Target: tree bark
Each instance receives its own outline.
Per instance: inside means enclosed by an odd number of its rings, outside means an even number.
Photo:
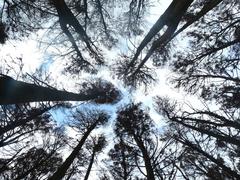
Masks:
[[[85,175],[84,180],[87,180],[90,174],[91,169],[94,161],[96,151],[93,149],[93,151],[89,165],[87,171]]]
[[[97,125],[99,121],[95,121],[97,122],[94,122],[84,134],[77,146],[76,146],[72,152],[64,162],[57,170],[48,180],[61,180],[65,175],[68,169],[73,162],[75,158],[76,158],[79,153],[79,152],[84,144],[87,138],[92,131]]]
[[[83,94],[85,93],[77,94],[65,91],[62,91],[45,87],[40,86],[33,84],[31,84],[20,81],[15,80],[9,77],[1,76],[0,79],[0,105],[4,105],[22,103],[36,102],[47,101],[84,101],[93,100],[101,96],[101,94],[96,92],[89,95]]]
[[[187,9],[191,4],[194,1],[192,0],[183,0],[181,1],[177,0],[173,0],[172,2],[166,10],[159,18],[156,23],[155,23],[147,34],[142,41],[137,49],[137,50],[132,60],[129,65],[129,67],[132,67],[140,54],[142,51],[157,33],[166,25],[169,27],[176,26],[178,25],[183,15]]]
[[[145,167],[147,174],[147,180],[153,180],[155,179],[154,175],[154,171],[151,163],[151,160],[148,153],[146,148],[145,147],[143,142],[141,141],[143,140],[137,139],[139,138],[135,136],[137,135],[132,135],[134,136],[134,140],[135,140],[138,146],[142,153],[145,165]]]

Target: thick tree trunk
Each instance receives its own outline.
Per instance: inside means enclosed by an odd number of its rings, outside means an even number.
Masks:
[[[178,25],[182,17],[186,11],[193,1],[194,0],[180,0],[182,1],[177,0],[173,0],[172,2],[166,10],[159,18],[156,23],[155,23],[147,34],[142,41],[137,49],[137,50],[132,60],[129,65],[129,67],[132,67],[136,61],[142,51],[148,44],[153,38],[156,34],[158,34],[161,29],[166,25],[171,27],[174,24],[176,26]]]
[[[19,81],[17,81],[9,77],[1,76],[0,79],[0,105],[14,104],[21,103],[35,102],[48,101],[84,101],[93,100],[102,95],[98,93],[94,93],[90,95],[83,94],[77,94],[65,91],[62,91],[58,90],[27,83]]]
[[[52,1],[54,6],[57,11],[60,25],[64,33],[67,34],[69,33],[67,29],[68,25],[72,26],[76,32],[86,45],[90,53],[95,56],[98,63],[102,64],[103,62],[100,56],[99,57],[99,52],[97,52],[97,48],[96,47],[93,43],[90,38],[87,34],[82,26],[69,8],[64,0],[54,0]]]
[[[134,139],[136,142],[139,148],[142,153],[145,165],[145,167],[147,174],[147,180],[153,180],[155,179],[154,175],[154,171],[151,163],[151,160],[148,153],[146,147],[145,149],[144,143],[140,140],[134,135]]]
[[[179,34],[192,24],[197,21],[210,11],[224,0],[212,0],[208,2],[204,5],[204,6],[199,13],[198,13],[192,18],[183,25],[180,29],[176,31],[169,41],[170,41]]]
[[[205,4],[204,6],[199,13],[198,13],[182,27],[178,30],[175,32],[176,29],[182,17],[186,11],[193,1],[192,0],[184,2],[186,3],[185,5],[182,1],[177,1],[173,0],[173,1],[164,13],[158,20],[150,30],[149,32],[142,41],[137,50],[132,60],[129,65],[129,67],[132,67],[140,54],[142,51],[156,34],[160,31],[160,27],[162,29],[164,25],[166,25],[170,28],[168,32],[163,34],[160,38],[155,41],[154,42],[151,48],[147,53],[143,60],[141,62],[137,67],[137,69],[130,75],[133,76],[140,70],[150,57],[157,48],[165,46],[167,44],[175,37],[184,30],[202,17],[215,7],[220,3],[223,1],[221,0],[213,0]]]

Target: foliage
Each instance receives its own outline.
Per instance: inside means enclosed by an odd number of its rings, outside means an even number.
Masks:
[[[91,179],[97,173],[99,179],[133,180],[144,179],[150,180],[159,179],[240,179],[240,137],[240,80],[239,76],[240,48],[240,0],[172,0],[166,10],[153,23],[148,17],[152,12],[152,6],[159,6],[155,0],[23,0],[3,0],[0,4],[0,45],[6,47],[36,37],[40,50],[44,50],[47,62],[34,72],[24,73],[22,57],[17,58],[17,64],[1,57],[0,78],[0,179],[53,179]],[[127,87],[124,91],[130,89],[139,91],[143,89],[152,97],[156,89],[151,89],[161,75],[154,71],[160,67],[171,70],[170,84],[185,95],[197,98],[202,102],[197,105],[192,100],[181,102],[177,99],[162,97],[160,93],[153,99],[154,113],[151,102],[144,103],[143,97],[138,98],[140,102],[136,103],[134,97],[135,91],[129,93],[130,103],[120,101],[126,95],[120,87],[121,81]],[[52,65],[61,67],[62,73],[50,78],[51,72],[45,76],[43,70],[48,71]],[[118,78],[110,82],[111,77],[105,77],[110,75]],[[63,88],[74,90],[69,92]],[[63,82],[60,77],[65,76]],[[71,82],[76,85],[71,87]]]

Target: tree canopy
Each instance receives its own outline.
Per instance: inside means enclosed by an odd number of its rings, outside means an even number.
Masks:
[[[2,0],[0,4],[0,51],[2,55],[0,61],[0,179],[7,180],[35,179],[40,180],[46,179],[53,180],[95,179],[104,180],[112,179],[123,180],[207,179],[211,180],[240,179],[240,76],[240,0],[79,0]],[[38,47],[29,46],[27,50],[20,46],[30,41]],[[31,62],[24,59],[25,55],[30,56]],[[37,62],[37,54],[41,54],[41,60]]]

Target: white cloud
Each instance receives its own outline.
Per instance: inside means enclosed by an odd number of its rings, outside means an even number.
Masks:
[[[25,72],[31,73],[35,71],[36,69],[40,67],[43,61],[43,55],[40,51],[37,46],[39,44],[33,39],[28,39],[30,40],[16,41],[11,40],[6,43],[6,45],[3,45],[0,50],[1,55],[0,59],[2,68],[4,68],[4,61],[7,61],[8,65],[12,67],[12,71],[9,72],[10,74],[15,75],[20,72],[13,72],[20,68],[19,67],[20,60],[16,58],[20,58],[24,66],[21,69],[23,73],[27,73]]]

